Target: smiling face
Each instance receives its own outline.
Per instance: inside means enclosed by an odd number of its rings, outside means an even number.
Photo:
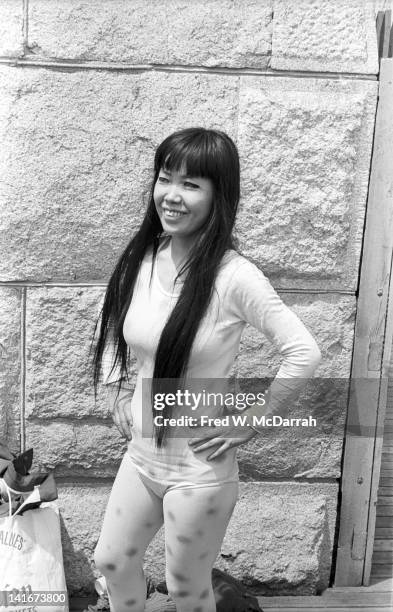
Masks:
[[[213,198],[213,182],[207,178],[187,176],[183,168],[179,171],[171,171],[161,168],[153,192],[154,203],[164,231],[173,236],[184,238],[191,237],[199,231],[209,216],[212,208]]]

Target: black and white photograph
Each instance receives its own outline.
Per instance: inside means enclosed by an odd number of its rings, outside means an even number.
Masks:
[[[393,609],[393,0],[0,0],[0,612],[378,612]]]

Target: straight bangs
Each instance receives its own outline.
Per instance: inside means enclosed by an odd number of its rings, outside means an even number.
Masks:
[[[157,174],[162,169],[172,172],[185,172],[188,176],[193,177],[209,178],[214,181],[219,174],[219,167],[215,153],[207,141],[203,136],[197,139],[180,139],[174,142],[162,143],[165,145],[157,156],[155,170]]]

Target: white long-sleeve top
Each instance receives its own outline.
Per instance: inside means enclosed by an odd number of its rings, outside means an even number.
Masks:
[[[276,378],[307,378],[312,375],[320,360],[320,352],[314,338],[294,312],[285,305],[261,270],[241,255],[232,250],[227,252],[220,266],[216,280],[214,293],[206,315],[202,321],[194,342],[188,369],[188,377],[224,378],[228,376],[239,348],[240,338],[247,323],[259,330],[276,346],[283,358]],[[125,340],[136,357],[139,374],[150,378],[153,371],[155,354],[159,338],[167,319],[177,300],[180,291],[170,293],[162,287],[157,272],[157,264],[154,268],[151,286],[149,285],[153,254],[148,253],[143,262],[136,282],[132,301],[125,319],[123,330]],[[110,351],[106,351],[103,365],[104,385],[119,380],[119,374],[117,368],[110,372],[112,363]],[[163,248],[170,237],[164,236],[159,247]]]
[[[276,346],[283,359],[276,375],[276,384],[281,378],[284,385],[278,385],[280,400],[285,399],[287,379],[304,380],[312,375],[320,360],[320,352],[314,338],[295,313],[285,305],[261,270],[235,251],[230,249],[225,255],[218,271],[213,295],[206,314],[201,323],[194,341],[187,372],[187,379],[204,379],[206,391],[218,392],[217,382],[228,378],[238,351],[241,336],[246,324],[250,324],[261,332]],[[157,272],[157,260],[154,268],[151,284],[152,253],[148,252],[142,263],[135,286],[133,297],[124,322],[123,331],[124,337],[137,361],[138,374],[131,404],[133,423],[132,433],[133,437],[129,445],[130,454],[137,449],[143,454],[153,449],[152,442],[149,438],[152,430],[151,415],[150,386],[143,379],[152,379],[155,355],[161,333],[179,295],[179,290],[170,293],[163,288]],[[120,379],[117,369],[110,373],[112,363],[108,350],[103,365],[105,385]],[[167,246],[170,235],[161,238],[159,249]],[[186,453],[187,440],[177,441]]]

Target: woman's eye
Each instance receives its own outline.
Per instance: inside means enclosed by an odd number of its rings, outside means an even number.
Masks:
[[[199,185],[193,183],[188,181],[187,181],[183,184],[186,186],[193,188],[199,188]]]
[[[159,175],[158,180],[161,183],[167,183],[168,181],[168,179],[166,177],[160,176]]]

